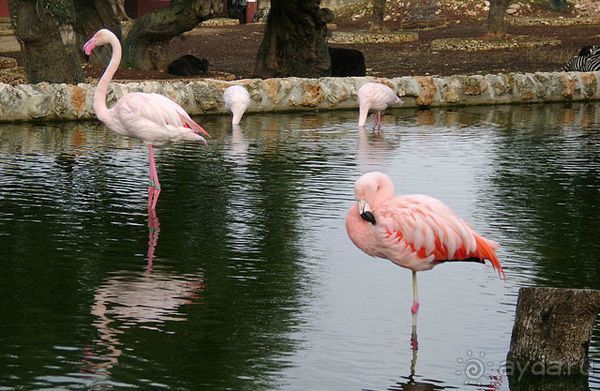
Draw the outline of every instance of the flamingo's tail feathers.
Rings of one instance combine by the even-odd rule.
[[[505,273],[496,255],[496,251],[500,246],[498,243],[484,238],[478,235],[475,235],[477,249],[476,251],[479,258],[489,260],[494,270],[498,270],[497,271],[501,279],[505,279]]]
[[[180,114],[180,118],[185,127],[189,128],[196,132],[204,135],[210,138],[210,135],[197,123],[190,118],[186,116],[184,116]]]

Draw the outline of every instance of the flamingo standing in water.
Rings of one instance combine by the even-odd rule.
[[[242,86],[238,85],[234,85],[229,87],[224,91],[223,98],[226,107],[232,114],[232,125],[239,125],[240,121],[248,106],[250,102],[250,96],[247,90]]]
[[[374,128],[380,129],[381,125],[381,113],[390,105],[403,103],[403,100],[399,98],[391,88],[380,83],[369,82],[361,86],[358,91],[359,113],[359,118],[358,127],[364,127],[370,110],[374,112],[374,117],[375,121]]]
[[[84,46],[84,53],[89,56],[96,46],[110,45],[112,49],[112,56],[108,66],[100,79],[93,97],[93,108],[96,115],[108,128],[122,135],[142,140],[148,145],[149,165],[148,210],[154,210],[161,190],[156,168],[153,146],[182,140],[199,141],[206,144],[206,139],[200,135],[210,136],[199,124],[195,123],[181,106],[164,96],[157,94],[136,92],[125,94],[110,110],[106,105],[106,97],[109,84],[119,65],[121,58],[121,46],[117,37],[110,30],[100,29]]]
[[[369,255],[387,259],[400,266],[412,270],[413,302],[411,309],[413,325],[413,342],[416,347],[416,317],[419,307],[416,272],[428,270],[443,262],[450,261],[470,261],[482,263],[487,259],[503,279],[504,272],[496,254],[499,244],[480,235],[441,201],[425,195],[395,195],[393,182],[386,174],[379,172],[369,172],[357,179],[354,186],[355,195],[357,202],[351,206],[346,218],[346,227],[349,237],[356,246]]]

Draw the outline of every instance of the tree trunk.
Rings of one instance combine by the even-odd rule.
[[[371,33],[385,33],[389,31],[384,25],[384,14],[385,0],[372,0],[372,5],[373,3],[371,22],[368,31]]]
[[[127,35],[124,44],[123,62],[128,66],[148,70],[161,70],[166,68],[168,62],[167,53],[167,46],[172,38],[196,27],[200,22],[214,17],[223,11],[224,2],[220,0],[173,0],[169,7],[152,12],[136,20]]]
[[[573,375],[586,376],[588,367],[588,350],[595,321],[600,308],[600,290],[545,288],[520,288],[515,319],[507,362],[507,375],[512,376],[521,376],[525,373],[535,375]]]
[[[85,42],[91,38],[97,31],[103,28],[110,29],[121,41],[122,37],[122,32],[120,18],[117,12],[115,0],[97,0],[93,1],[93,7],[90,3],[90,0],[74,0],[75,11],[77,16],[75,27],[78,37],[78,47],[81,48]],[[98,47],[92,54],[90,61],[94,63],[105,64],[109,61],[111,54],[111,49],[108,47]]]
[[[116,0],[114,7],[115,14],[117,15],[118,19],[122,21],[122,22],[126,21],[130,21],[131,19],[127,14],[125,10],[125,0]]]
[[[506,13],[510,0],[490,0],[490,7],[488,15],[488,36],[493,37],[498,37],[504,35],[506,31],[505,21],[505,17]]]
[[[74,84],[85,81],[80,60],[80,50],[73,24],[75,17],[72,1],[68,0],[42,3],[34,0],[9,0],[9,6],[11,17],[11,22],[17,38],[21,45],[23,62],[30,83],[46,82]]]
[[[257,56],[255,68],[255,74],[262,78],[295,76],[299,77],[322,77],[330,74],[330,61],[327,46],[327,23],[333,20],[333,13],[328,9],[319,7],[321,0],[272,0],[264,35]]]

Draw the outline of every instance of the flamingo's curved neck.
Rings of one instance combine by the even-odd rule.
[[[368,118],[369,107],[365,104],[361,104],[360,106],[359,104],[359,120],[358,127],[364,127],[366,123],[367,118]]]
[[[121,46],[117,37],[112,35],[109,41],[112,51],[111,59],[105,71],[99,81],[93,98],[93,109],[97,116],[102,122],[106,122],[110,116],[106,103],[106,98],[109,84],[111,81],[120,63],[122,51],[121,50]]]
[[[232,120],[232,124],[235,125],[239,125],[239,124],[244,113],[244,110],[239,108],[235,108],[237,109],[232,110],[233,117]]]
[[[375,193],[374,198],[371,202],[371,207],[374,208],[379,205],[383,202],[388,200],[394,197],[395,195],[394,185],[388,177],[383,177],[383,176],[377,179],[378,187],[378,191]]]

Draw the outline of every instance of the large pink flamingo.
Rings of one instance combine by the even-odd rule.
[[[351,206],[346,218],[346,227],[349,237],[356,246],[369,255],[389,260],[398,265],[412,270],[413,302],[411,309],[413,316],[413,337],[416,345],[416,317],[419,307],[416,272],[428,270],[443,262],[450,261],[472,261],[482,263],[487,259],[504,279],[504,272],[496,254],[499,244],[480,235],[441,201],[425,195],[395,195],[393,182],[386,174],[379,172],[369,172],[357,179],[354,186],[355,195],[357,202]]]
[[[357,95],[359,104],[359,119],[358,126],[363,127],[365,126],[369,111],[374,111],[374,128],[380,129],[381,125],[381,113],[390,105],[403,103],[403,102],[390,87],[380,83],[368,82],[359,88]]]
[[[157,94],[136,92],[125,94],[110,110],[106,105],[106,97],[109,84],[119,65],[121,58],[121,46],[117,37],[110,30],[100,29],[84,46],[84,53],[89,56],[96,46],[110,45],[112,49],[112,56],[108,66],[100,79],[93,97],[93,108],[96,115],[108,128],[122,135],[142,140],[148,145],[149,163],[148,209],[154,210],[161,190],[156,168],[153,146],[182,140],[199,141],[206,144],[206,140],[200,134],[210,136],[199,124],[195,123],[181,106],[164,96]]]

